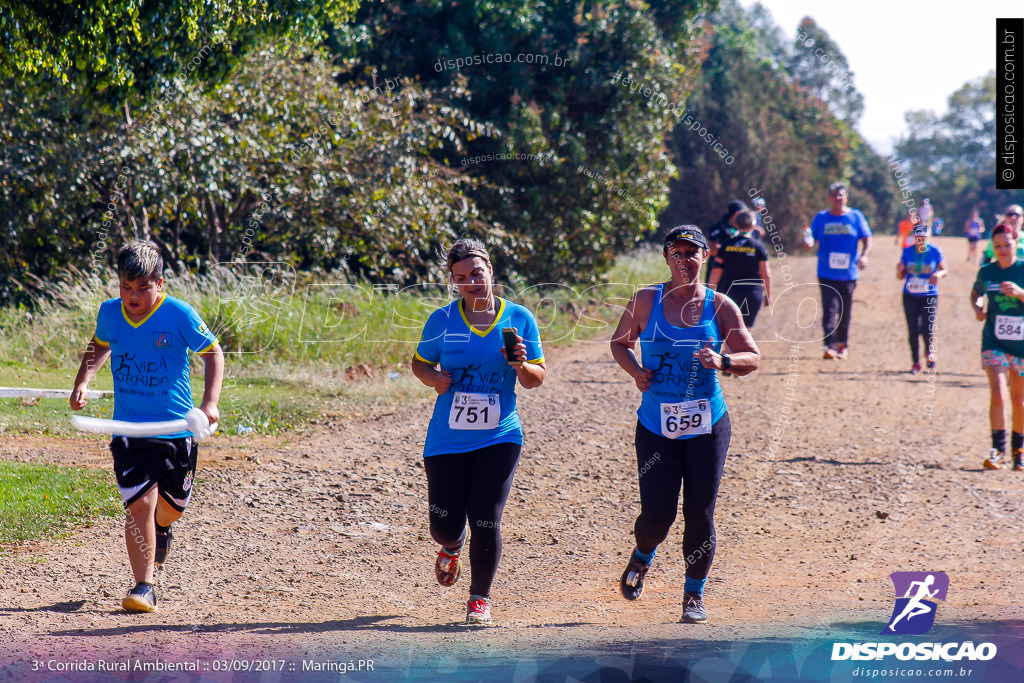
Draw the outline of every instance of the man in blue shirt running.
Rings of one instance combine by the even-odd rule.
[[[812,242],[804,246],[812,249],[814,241],[818,243],[818,261],[817,272],[821,290],[823,313],[822,321],[824,334],[824,359],[845,359],[848,352],[848,336],[854,290],[856,286],[859,270],[865,268],[871,247],[871,231],[867,221],[860,211],[846,206],[848,197],[845,184],[836,181],[829,186],[830,208],[816,214],[811,225]],[[858,256],[858,244],[862,247]]]

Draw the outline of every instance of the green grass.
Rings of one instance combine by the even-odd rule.
[[[118,494],[108,472],[71,467],[0,461],[0,545],[55,535],[99,517],[118,515],[122,508]]]
[[[357,417],[429,396],[407,367],[429,312],[450,300],[446,284],[425,284],[394,290],[365,283],[311,278],[281,268],[250,265],[243,270],[165,279],[165,291],[193,304],[220,339],[228,357],[220,404],[222,434],[276,434],[309,428],[310,421],[320,417]],[[85,346],[93,332],[99,303],[117,295],[116,277],[107,280],[70,271],[62,281],[50,285],[50,298],[33,310],[0,308],[0,324],[6,341],[0,348],[0,386],[70,389]],[[610,331],[636,285],[658,281],[668,274],[660,249],[644,249],[619,259],[608,275],[595,285],[561,284],[507,287],[500,294],[534,310],[546,348],[566,345]],[[71,436],[68,403],[59,399],[0,399],[0,433]],[[92,399],[82,414],[111,418],[112,399]],[[202,397],[202,361],[194,357],[192,389],[197,404]],[[109,363],[90,384],[91,389],[112,389]]]

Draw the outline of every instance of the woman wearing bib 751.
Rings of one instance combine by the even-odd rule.
[[[632,377],[642,394],[635,439],[641,507],[634,529],[636,544],[619,584],[625,598],[636,601],[643,593],[645,575],[675,519],[682,487],[684,525],[683,547],[686,558],[683,622],[700,623],[707,620],[702,592],[715,550],[714,509],[731,433],[730,420],[715,370],[723,370],[743,377],[758,368],[759,352],[734,301],[701,284],[698,275],[708,254],[707,240],[697,227],[686,225],[672,229],[665,238],[664,254],[671,271],[671,281],[642,289],[633,297],[625,309],[610,344],[616,362]],[[639,364],[632,348],[640,341],[643,365]],[[723,339],[732,353],[720,353]]]
[[[1002,467],[1006,443],[1004,406],[1008,392],[1012,411],[1012,457],[1014,470],[1023,471],[1022,454],[1024,447],[1024,262],[1017,259],[1016,251],[1018,235],[1014,226],[1002,222],[993,229],[991,241],[997,261],[982,266],[972,287],[971,300],[977,319],[985,322],[982,334],[982,364],[987,373],[990,389],[990,423],[993,445],[983,464],[986,469],[998,469]],[[987,301],[987,306],[982,306],[983,296]]]
[[[435,565],[436,578],[442,586],[452,586],[462,573],[460,555],[466,540],[467,519],[471,528],[470,553],[472,573],[466,623],[483,623],[491,621],[489,593],[502,552],[501,518],[519,459],[523,435],[516,407],[515,381],[527,389],[541,386],[546,372],[538,328],[534,317],[527,308],[493,296],[493,268],[482,242],[461,238],[448,250],[447,267],[461,298],[431,313],[410,367],[420,381],[438,393],[428,428],[424,450],[424,464],[428,482],[430,533],[441,546]],[[506,359],[502,328],[516,328],[518,342],[514,347],[515,358]]]

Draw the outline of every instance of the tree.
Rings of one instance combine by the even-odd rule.
[[[466,140],[471,157],[506,154],[543,155],[545,162],[495,161],[473,165],[467,170],[481,182],[470,194],[490,224],[500,226],[526,246],[500,256],[499,265],[517,270],[533,281],[590,279],[608,267],[615,255],[634,246],[657,227],[656,214],[667,202],[667,180],[675,171],[664,152],[663,138],[676,119],[665,105],[680,102],[695,81],[688,51],[696,31],[691,19],[711,5],[703,0],[664,0],[644,4],[553,0],[477,0],[455,4],[430,0],[401,0],[394,2],[367,2],[360,8],[353,25],[335,33],[329,42],[340,56],[353,59],[358,67],[350,73],[353,79],[409,77],[431,87],[449,84],[462,75],[467,82],[466,96],[452,102],[477,119],[492,124],[501,136]],[[493,62],[495,55],[510,60]]]
[[[834,114],[848,123],[851,127],[855,126],[863,112],[863,98],[853,85],[853,76],[848,63],[840,48],[812,18],[804,16],[799,25],[788,67],[789,73],[805,88],[827,104]]]
[[[464,196],[474,179],[435,163],[432,152],[493,131],[447,103],[461,92],[428,91],[408,83],[390,90],[336,86],[338,68],[323,56],[273,48],[249,54],[221,87],[207,91],[197,84],[168,82],[160,88],[179,89],[174,107],[162,107],[163,97],[135,109],[136,121],[98,114],[59,91],[42,102],[12,90],[1,91],[4,116],[0,116],[0,165],[11,172],[0,179],[0,231],[6,238],[0,257],[0,302],[27,299],[32,294],[20,272],[52,280],[63,266],[94,267],[110,264],[118,247],[132,237],[151,239],[160,245],[168,264],[177,271],[207,269],[213,262],[250,258],[283,260],[308,271],[343,269],[381,281],[404,282],[436,274],[435,252],[463,231],[484,231],[476,206]],[[493,245],[508,242],[499,230],[486,235]]]
[[[948,97],[947,112],[941,116],[929,111],[910,111],[905,117],[909,131],[896,145],[895,156],[913,182],[909,187],[913,190],[918,204],[926,195],[953,231],[959,232],[972,211],[978,209],[987,225],[1009,204],[1024,202],[1024,190],[996,190],[994,169],[995,141],[992,133],[995,123],[995,73],[990,71],[986,76],[968,82]]]
[[[709,21],[710,43],[699,83],[687,103],[685,115],[670,139],[670,150],[681,172],[672,185],[672,202],[661,218],[664,226],[693,222],[706,228],[721,215],[727,202],[734,198],[748,201],[759,193],[765,197],[774,225],[779,226],[783,243],[798,243],[801,231],[821,205],[828,182],[847,178],[858,136],[832,114],[819,99],[789,77],[776,60],[766,58],[766,48],[757,42],[768,26],[754,30],[739,3],[727,2]],[[724,147],[729,155],[723,158],[714,145]]]
[[[94,95],[94,104],[102,103],[116,108],[126,101],[144,99],[169,78],[195,78],[201,81],[222,80],[241,56],[271,40],[278,43],[317,44],[324,36],[324,28],[336,26],[349,18],[360,0],[324,0],[312,3],[301,0],[163,0],[159,2],[140,2],[136,0],[36,0],[32,3],[0,0],[0,34],[3,38],[3,49],[0,53],[0,78],[15,78],[50,90],[56,83]]]

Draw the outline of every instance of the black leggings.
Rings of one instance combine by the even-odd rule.
[[[849,329],[852,314],[853,294],[857,284],[856,280],[843,281],[819,278],[823,310],[822,319],[825,346],[847,345]]]
[[[913,363],[919,363],[919,351],[918,338],[923,337],[925,353],[930,354],[934,352],[934,331],[937,307],[937,296],[916,296],[903,292],[903,303],[908,331],[908,337]]]
[[[650,431],[638,422],[635,440],[638,468],[641,511],[635,522],[634,532],[638,549],[642,552],[650,552],[664,541],[676,516],[682,486],[684,523],[683,548],[686,559],[686,577],[703,580],[708,575],[716,547],[714,519],[715,504],[731,435],[730,419],[727,412],[713,427],[711,433],[687,439],[672,440]]]
[[[434,541],[453,551],[461,546],[465,537],[467,520],[470,524],[471,534],[469,555],[472,571],[470,594],[488,597],[502,553],[501,519],[520,456],[521,445],[514,443],[500,443],[470,452],[434,455],[423,459],[428,485],[430,531]]]

